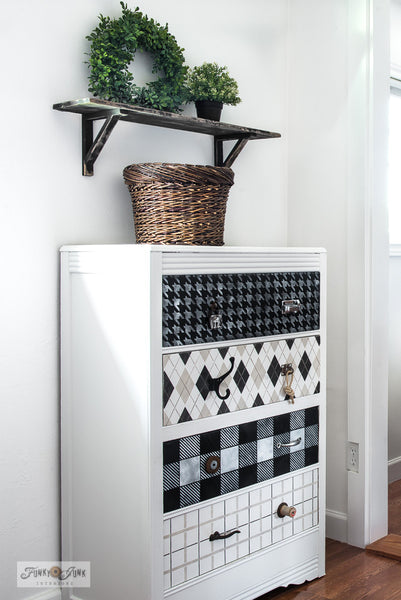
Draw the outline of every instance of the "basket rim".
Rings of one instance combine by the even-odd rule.
[[[231,168],[208,165],[200,165],[156,162],[154,163],[137,163],[126,166],[123,171],[123,175],[124,179],[127,184],[131,183],[133,179],[142,181],[161,181],[175,183],[203,182],[218,183],[224,183],[231,186],[234,182],[234,173]]]
[[[180,167],[201,168],[205,168],[209,169],[210,168],[220,170],[228,170],[233,171],[230,167],[219,166],[213,165],[205,165],[189,163],[182,163],[160,162],[147,162],[143,163],[134,163],[129,165],[125,168],[136,167],[156,166],[175,167]]]

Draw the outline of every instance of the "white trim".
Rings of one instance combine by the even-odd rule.
[[[106,245],[102,246],[88,246],[85,250],[80,246],[68,246],[61,249],[62,257],[68,248],[69,269],[71,273],[95,273],[110,270],[114,271],[116,261],[124,260],[129,264],[132,259],[132,254],[147,253],[155,254],[159,253],[162,258],[163,274],[196,273],[242,272],[299,271],[307,270],[318,271],[321,263],[321,255],[325,253],[325,249],[267,248],[243,248],[231,246],[215,247],[202,247],[203,254],[195,247],[184,247],[185,251],[177,252],[165,247],[141,245]],[[182,248],[180,245],[174,248]]]
[[[362,547],[387,534],[387,314],[383,309],[388,299],[388,241],[386,234],[388,228],[386,208],[387,122],[389,49],[388,45],[389,13],[389,0],[361,0],[349,3],[348,86],[350,91],[348,109],[349,124],[348,128],[349,168],[348,199],[348,228],[347,253],[349,260],[347,277],[348,295],[348,438],[360,444],[360,473],[348,473],[348,544]]]
[[[388,503],[387,450],[388,426],[388,356],[388,312],[382,308],[388,305],[388,222],[387,179],[388,157],[388,107],[389,101],[388,72],[390,61],[389,29],[390,25],[389,4],[388,0],[370,0],[370,13],[372,48],[370,54],[372,61],[369,78],[371,107],[370,111],[371,133],[369,144],[370,164],[369,224],[370,228],[368,256],[370,263],[368,326],[369,336],[369,362],[368,366],[369,386],[366,421],[368,432],[365,449],[366,457],[365,471],[367,480],[366,490],[369,500],[364,546],[386,535],[388,528],[387,509]]]
[[[326,537],[332,539],[342,542],[347,543],[347,535],[348,519],[346,514],[334,510],[326,509]]]
[[[367,91],[368,65],[361,61],[361,56],[369,56],[369,31],[367,27],[369,11],[369,0],[349,3],[348,75],[349,79],[348,87],[353,93],[349,95],[348,112],[348,171],[354,175],[348,179],[348,236],[347,243],[348,269],[347,276],[348,298],[348,333],[347,348],[352,349],[348,353],[348,439],[360,444],[360,474],[348,473],[348,513],[349,523],[346,541],[352,545],[363,546],[366,527],[365,519],[367,498],[365,494],[365,441],[366,381],[364,360],[366,341],[365,323],[367,318],[366,311],[365,234],[371,230],[365,216],[367,197],[369,186],[367,168],[368,129],[370,128]],[[357,37],[356,31],[366,31],[365,37],[361,36]],[[358,74],[357,80],[354,73]]]
[[[61,590],[58,588],[50,591],[40,592],[42,593],[32,595],[25,599],[28,600],[61,600]]]
[[[296,271],[310,270],[319,271],[321,262],[320,253],[304,251],[304,252],[269,253],[261,251],[244,254],[231,247],[231,252],[220,253],[219,249],[204,256],[193,253],[184,254],[164,253],[162,257],[163,271],[165,275],[172,274],[189,273],[194,274],[198,273],[241,272],[269,272],[279,270],[283,272],[287,271],[291,272]]]
[[[277,252],[284,253],[318,253],[325,252],[324,248],[320,247],[270,246],[228,246],[176,245],[138,244],[128,243],[130,244],[106,244],[64,245],[60,248],[60,252],[97,252],[102,251],[109,255],[112,252],[119,252],[123,255],[129,249],[137,253],[139,247],[150,252],[173,253],[199,253],[202,255],[215,252],[224,253],[240,252],[243,253],[254,253],[265,252],[272,253]]]
[[[297,581],[298,585],[303,583],[306,581],[310,581],[319,577],[318,564],[318,559],[314,559],[306,561],[300,565],[298,565],[289,572],[285,580],[282,579],[282,574],[274,578],[269,581],[269,590],[276,589],[278,586],[283,587],[287,587],[289,584],[294,585],[292,581]],[[262,584],[256,588],[251,588],[242,592],[230,599],[233,600],[246,600],[250,597],[248,593],[257,594],[263,594],[266,590],[266,585]]]
[[[187,352],[211,349],[228,346],[244,346],[244,338],[241,339],[225,340],[214,342],[206,342],[199,344],[191,344],[175,346],[168,346],[162,347],[162,355],[175,354],[181,352]],[[283,334],[259,337],[260,338],[246,338],[246,344],[265,343],[295,338],[295,336],[298,338],[321,336],[321,329],[319,330],[310,330],[297,333],[292,332],[287,334]],[[324,289],[322,282],[321,284],[321,289]]]
[[[388,479],[389,483],[391,483],[400,479],[401,479],[401,457],[397,457],[388,461]]]

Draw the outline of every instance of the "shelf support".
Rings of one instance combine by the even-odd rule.
[[[77,113],[82,115],[82,175],[87,176],[92,176],[94,171],[94,164],[115,126],[119,120],[127,122],[192,132],[213,136],[214,142],[214,165],[219,166],[230,167],[243,149],[249,140],[279,138],[281,134],[262,130],[175,114],[145,107],[113,102],[100,99],[88,98],[83,98],[54,104],[53,109],[65,112]],[[93,123],[97,120],[105,120],[94,141]],[[224,141],[231,141],[234,145],[224,160],[223,145]]]
[[[250,138],[247,136],[236,138],[216,136],[214,138],[214,162],[215,166],[231,167],[233,163],[243,149]],[[223,142],[231,140],[236,139],[236,143],[229,154],[224,161],[223,154]]]
[[[82,174],[85,176],[93,176],[94,171],[93,166],[96,160],[108,139],[115,126],[120,118],[120,113],[115,113],[106,117],[106,118],[94,142],[93,140],[93,121],[100,117],[91,117],[85,114],[82,115]]]

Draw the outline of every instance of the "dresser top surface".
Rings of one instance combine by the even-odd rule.
[[[221,254],[242,253],[308,253],[321,254],[326,252],[325,248],[313,247],[292,247],[288,246],[282,247],[239,246],[213,246],[179,245],[158,245],[136,244],[90,244],[86,245],[64,245],[60,248],[60,252],[117,252],[121,251],[140,252],[187,253],[217,253]]]

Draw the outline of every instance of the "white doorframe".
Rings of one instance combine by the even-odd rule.
[[[349,57],[348,78],[349,100],[348,111],[349,117],[348,162],[349,172],[348,215],[348,350],[348,439],[360,444],[360,465],[359,474],[348,472],[348,543],[361,547],[387,534],[387,431],[388,379],[387,355],[388,349],[388,248],[386,182],[387,178],[387,151],[389,75],[389,0],[354,0],[349,3]]]

